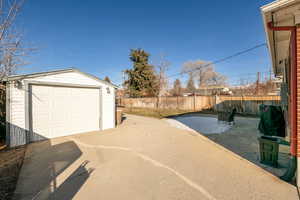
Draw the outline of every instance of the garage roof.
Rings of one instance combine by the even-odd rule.
[[[267,40],[272,62],[273,70],[276,76],[281,76],[284,69],[285,60],[288,59],[290,36],[291,33],[288,31],[275,31],[268,29],[268,23],[272,21],[274,26],[295,26],[295,15],[299,14],[300,8],[300,0],[278,0],[273,2],[262,7],[261,8]]]
[[[35,73],[22,75],[15,75],[7,77],[5,81],[11,81],[24,79],[29,78],[33,78],[42,76],[46,76],[51,75],[63,73],[74,72],[80,73],[93,79],[107,85],[111,86],[115,88],[119,88],[115,84],[109,83],[106,81],[102,80],[95,76],[78,70],[79,69],[73,68],[67,68],[69,69],[56,70],[52,71],[42,72]]]

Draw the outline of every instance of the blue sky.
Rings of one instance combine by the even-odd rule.
[[[164,54],[171,64],[168,74],[173,74],[179,72],[184,62],[197,59],[209,61],[213,61],[264,42],[265,38],[260,11],[259,7],[272,1],[268,0],[255,1],[251,0],[229,0],[225,1],[215,0],[206,1],[194,0],[179,1],[169,0],[158,0],[144,1],[138,0],[53,0],[49,1],[33,0],[27,0],[18,19],[18,26],[24,33],[24,39],[27,46],[35,46],[38,50],[28,59],[31,63],[21,71],[26,73],[71,67],[75,67],[85,72],[91,73],[102,78],[107,75],[115,82],[119,84],[122,80],[122,70],[132,67],[129,58],[129,50],[133,48],[142,48],[151,54],[151,59],[155,60],[160,54]],[[246,54],[216,65],[216,70],[228,76],[231,80],[239,79],[239,74],[255,73],[259,71],[267,71],[271,68],[266,46]]]

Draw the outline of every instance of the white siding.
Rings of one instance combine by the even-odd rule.
[[[52,75],[50,75],[33,78],[23,80],[28,81],[35,81],[46,82],[63,83],[72,84],[85,85],[102,86],[102,116],[102,126],[103,130],[115,127],[114,111],[115,101],[114,92],[114,88],[82,74],[77,72],[68,72]],[[10,122],[11,124],[25,130],[25,91],[24,85],[20,90],[11,83],[10,92]],[[107,87],[110,91],[110,94],[107,93]]]
[[[25,113],[25,94],[24,90],[16,89],[13,84],[10,84],[10,123],[11,123],[21,128],[25,128],[25,119],[24,121]]]
[[[6,141],[9,145],[13,147],[13,146],[22,145],[27,143],[26,137],[25,122],[25,94],[24,90],[15,88],[13,84],[8,84],[7,86],[9,91],[9,93],[8,91],[9,96],[7,96],[9,103],[9,111],[6,113],[10,115],[8,116],[7,117],[8,127],[10,131]]]
[[[67,73],[63,73],[52,75],[42,76],[30,79],[30,80],[37,81],[53,82],[64,83],[76,84],[93,85],[99,85],[103,86],[105,85],[99,82],[80,73],[76,72],[65,72]]]
[[[101,113],[105,113],[105,117],[103,117],[103,129],[108,129],[114,127],[115,127],[115,113],[111,111],[115,111],[115,97],[114,92],[115,94],[114,88],[110,87],[109,90],[110,90],[110,94],[107,94],[107,87],[103,87],[102,91],[103,101],[103,108],[102,106],[103,112]]]

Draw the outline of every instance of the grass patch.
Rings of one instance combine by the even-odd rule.
[[[144,116],[157,118],[162,119],[160,118],[165,118],[173,116],[187,113],[191,113],[192,111],[181,110],[173,109],[159,109],[141,108],[122,108],[123,112],[129,114]]]
[[[122,108],[123,112],[129,114],[144,116],[148,117],[159,118],[159,119],[164,118],[173,117],[171,116],[176,116],[184,114],[202,114],[207,115],[205,114],[217,115],[217,112],[209,109],[207,110],[198,111],[174,109],[160,109],[142,108]],[[236,116],[242,117],[246,117],[257,118],[258,116],[253,114],[237,113]]]

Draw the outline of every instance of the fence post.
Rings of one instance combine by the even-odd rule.
[[[194,92],[194,99],[193,97],[194,107],[194,111],[196,111],[196,94]]]
[[[166,95],[165,97],[165,103],[164,108],[167,109],[168,109],[168,106],[166,105],[169,105],[169,101],[168,103],[169,99]]]
[[[218,97],[219,98],[217,94],[214,96],[215,103],[214,101],[214,104],[213,109],[216,113],[217,112],[219,111],[219,106],[221,105],[218,105],[220,101],[219,101]]]
[[[241,104],[240,108],[241,106],[241,111],[239,112],[243,113],[246,107],[245,102],[244,96],[242,93],[241,100]]]

